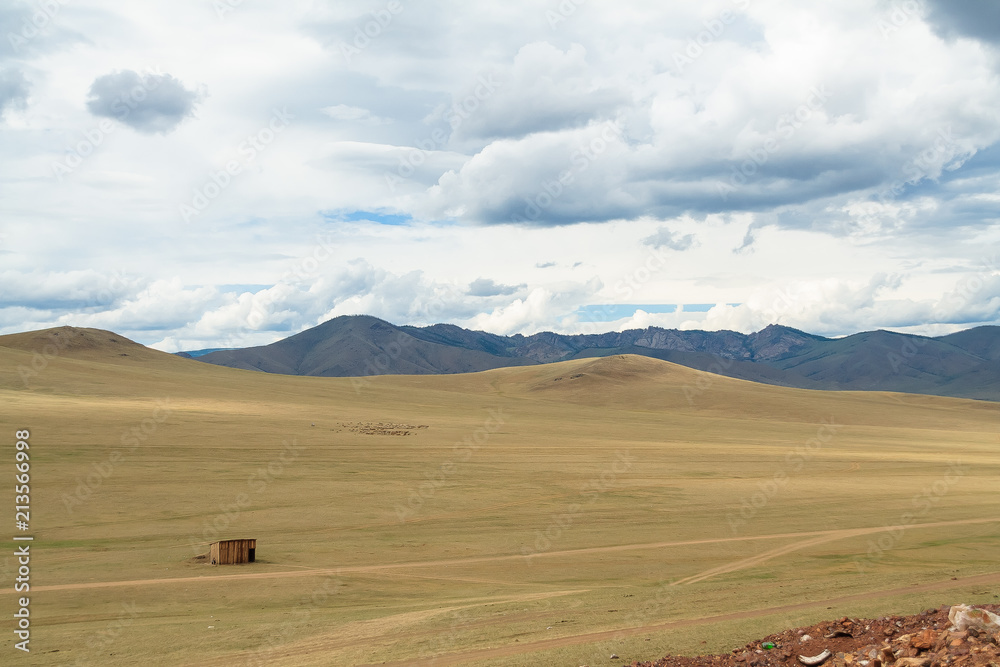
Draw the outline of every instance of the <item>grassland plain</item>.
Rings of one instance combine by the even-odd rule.
[[[718,377],[653,359],[623,356],[448,376],[382,376],[363,379],[290,377],[227,369],[151,351],[105,331],[65,329],[0,338],[0,429],[12,464],[16,429],[32,431],[32,653],[16,652],[10,631],[0,641],[3,664],[62,665],[204,664],[345,665],[357,664],[480,665],[608,664],[612,652],[627,660],[727,650],[777,629],[837,616],[906,613],[945,603],[995,601],[1000,579],[1000,422],[997,404],[914,395],[795,390]],[[196,558],[218,537],[256,537],[258,563],[215,568]],[[0,560],[5,582],[12,581],[14,548],[10,542]],[[0,494],[13,526],[13,479]],[[16,594],[7,586],[0,601],[13,614]]]

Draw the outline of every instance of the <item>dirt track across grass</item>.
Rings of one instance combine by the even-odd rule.
[[[772,550],[760,555],[723,566],[677,581],[673,585],[694,583],[715,575],[734,571],[762,563],[779,556],[817,544],[895,529],[916,529],[1000,522],[999,517],[915,524],[907,526],[886,526],[852,529],[844,529],[685,541],[630,544],[545,552],[533,555],[532,558],[558,557],[564,556],[719,543],[802,537],[813,538]],[[63,584],[34,587],[35,591],[59,591],[126,586],[136,586],[200,582],[220,580],[287,578],[376,572],[385,570],[450,566],[522,559],[526,556],[515,555],[490,556],[332,568],[300,569],[290,571],[264,572],[224,575],[224,574],[150,579]],[[12,588],[1,591],[5,593],[15,593]]]
[[[993,584],[1000,583],[1000,572],[978,576],[853,595],[833,598],[694,619],[687,619],[624,629],[582,634],[508,646],[387,663],[379,663],[379,667],[419,667],[423,665],[436,667],[464,664],[474,661],[507,657],[515,655],[621,638],[684,627],[710,624],[805,610],[822,606],[832,606],[905,594],[929,592],[961,586]],[[357,667],[377,667],[374,665],[361,665]],[[294,655],[294,652],[284,652],[283,655]]]

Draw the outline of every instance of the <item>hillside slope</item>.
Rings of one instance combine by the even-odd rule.
[[[213,352],[198,358],[199,361],[236,368],[293,375],[338,377],[389,374],[428,374],[473,372],[497,367],[521,365],[534,362],[526,359],[500,357],[487,351],[416,338],[407,331],[376,318],[364,316],[351,316],[335,319],[267,346]]]
[[[938,338],[923,337],[884,331],[867,332],[833,340],[774,324],[750,335],[729,331],[683,331],[655,328],[583,335],[566,335],[544,332],[528,336],[503,336],[442,324],[425,327],[397,326],[369,316],[342,316],[268,346],[215,352],[198,357],[199,361],[237,368],[283,374],[321,376],[366,376],[386,374],[450,374],[622,354],[639,354],[734,378],[783,386],[812,389],[892,391],[1000,401],[1000,327],[982,327]]]
[[[74,329],[0,338],[0,422],[9,436],[30,429],[32,553],[38,555],[32,617],[51,619],[32,665],[263,664],[292,667],[377,664],[490,666],[606,664],[611,653],[634,660],[729,651],[778,628],[810,625],[825,618],[885,616],[960,601],[978,604],[994,601],[1000,518],[997,406],[988,402],[895,393],[814,391],[757,384],[638,355],[609,355],[451,375],[386,375],[365,378],[305,377],[227,368],[150,350],[110,332]],[[219,568],[200,559],[210,541],[232,537],[257,538],[256,563]],[[3,501],[16,505],[12,483]],[[12,651],[13,634],[0,647]]]

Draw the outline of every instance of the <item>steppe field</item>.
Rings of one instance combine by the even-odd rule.
[[[8,478],[0,487],[13,534],[15,431],[31,430],[31,652],[18,665],[596,665],[729,650],[775,630],[836,617],[910,613],[941,604],[995,602],[1000,588],[1000,420],[996,403],[900,394],[804,391],[731,380],[648,358],[619,356],[450,376],[385,376],[359,379],[295,377],[231,370],[148,350],[107,332],[61,329],[59,343],[40,333],[0,337],[0,420]],[[214,567],[200,557],[219,538],[257,538],[257,563]],[[17,567],[9,535],[0,562],[8,583]],[[9,615],[19,594],[7,587],[2,604]],[[9,630],[2,635],[3,655],[15,655]]]

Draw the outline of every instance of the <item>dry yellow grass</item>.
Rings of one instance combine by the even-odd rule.
[[[1000,440],[996,404],[901,394],[808,392],[730,380],[647,358],[613,357],[465,375],[352,379],[287,377],[224,369],[109,340],[100,332],[62,331],[70,342],[44,352],[47,334],[0,338],[0,427],[11,464],[15,429],[32,430],[32,653],[25,664],[202,664],[346,665],[379,663],[516,665],[605,663],[612,651],[627,660],[731,648],[772,629],[845,614],[904,612],[947,602],[994,600],[1000,535]],[[258,564],[214,568],[194,559],[215,537],[256,537]],[[13,484],[0,495],[13,520]],[[10,582],[12,546],[0,561]],[[380,422],[397,436],[357,426]],[[8,588],[0,600],[13,613],[14,593]],[[10,633],[0,643],[4,656],[14,652]]]

